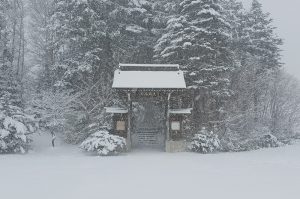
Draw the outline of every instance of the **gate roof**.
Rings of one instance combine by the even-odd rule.
[[[118,69],[115,71],[114,75],[113,88],[136,89],[140,88],[147,89],[186,89],[186,83],[184,77],[183,71],[179,70],[179,65],[161,64],[120,64]]]

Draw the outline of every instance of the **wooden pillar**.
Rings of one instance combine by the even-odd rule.
[[[132,94],[128,93],[128,115],[127,120],[128,118],[127,125],[127,146],[128,150],[131,150],[132,143],[131,134],[131,126],[132,110],[132,104],[131,95]]]
[[[169,130],[170,122],[170,115],[169,111],[170,107],[170,101],[171,93],[168,93],[167,99],[166,112],[166,141],[169,141],[170,139],[170,128]]]

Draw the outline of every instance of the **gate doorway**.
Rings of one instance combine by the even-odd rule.
[[[133,148],[147,148],[160,149],[164,149],[165,145],[165,128],[164,130],[165,124],[165,111],[164,113],[165,108],[162,102],[156,102],[149,101],[145,102],[137,102],[133,104],[133,120],[132,145]]]

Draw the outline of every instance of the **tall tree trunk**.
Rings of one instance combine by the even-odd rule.
[[[24,47],[25,44],[24,39],[24,7],[23,2],[18,2],[18,5],[20,10],[20,14],[19,18],[20,22],[19,29],[19,39],[18,54],[17,71],[18,78],[22,78],[24,71],[24,50],[25,52]]]
[[[12,42],[11,49],[12,56],[11,67],[13,67],[14,59],[15,55],[15,51],[16,45],[15,47],[16,36],[16,32],[17,20],[17,16],[14,16],[13,25],[12,29],[13,28]],[[13,12],[16,13],[17,13],[17,3],[16,1],[18,0],[14,0],[13,3]]]

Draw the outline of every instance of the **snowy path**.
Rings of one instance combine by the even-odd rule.
[[[256,151],[252,152],[205,155],[201,155],[189,153],[171,154],[156,152],[135,152],[124,156],[114,157],[96,157],[86,156],[73,147],[60,147],[26,155],[0,155],[0,199],[86,199],[99,198],[108,199],[112,198],[139,199],[158,199],[162,198],[171,199],[209,198],[236,199],[258,199],[262,198],[283,199],[300,199],[300,144],[281,148]]]

